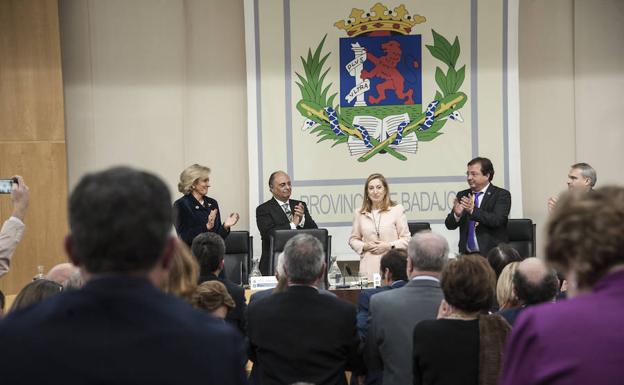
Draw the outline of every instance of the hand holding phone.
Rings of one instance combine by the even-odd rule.
[[[18,183],[18,182],[17,178],[13,177],[15,178],[5,179],[0,179],[0,194],[10,194],[12,190],[13,183]]]

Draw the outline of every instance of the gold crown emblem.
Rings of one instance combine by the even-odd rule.
[[[380,3],[376,3],[368,13],[361,9],[353,8],[348,19],[338,21],[333,25],[340,29],[344,29],[349,37],[354,37],[365,33],[369,33],[375,31],[388,31],[408,35],[414,25],[426,22],[426,17],[419,15],[409,15],[404,5],[402,4],[391,11],[384,5]]]

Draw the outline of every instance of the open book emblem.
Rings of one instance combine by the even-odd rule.
[[[337,75],[327,63],[332,52],[324,52],[327,35],[322,38],[315,50],[310,49],[305,57],[301,57],[302,71],[297,72],[296,84],[301,92],[301,97],[296,106],[302,117],[302,129],[318,136],[319,142],[334,141],[333,147],[345,143],[351,156],[358,156],[358,161],[363,162],[378,154],[386,154],[400,160],[407,160],[406,154],[416,154],[419,142],[428,142],[443,134],[441,130],[449,120],[461,123],[463,119],[459,111],[467,101],[467,95],[460,91],[465,75],[465,65],[456,70],[460,52],[460,44],[457,36],[452,43],[434,30],[430,30],[433,44],[425,45],[431,57],[425,57],[424,62],[431,63],[433,57],[446,65],[427,72],[433,76],[438,88],[432,98],[423,100],[423,34],[411,33],[427,21],[423,15],[409,13],[403,4],[391,10],[381,3],[376,3],[368,12],[354,7],[346,19],[337,21],[333,26],[346,32],[347,37],[340,38],[338,44],[340,64]],[[339,78],[338,90],[333,83],[325,80]]]

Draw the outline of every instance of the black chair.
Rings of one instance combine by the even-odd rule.
[[[508,242],[510,246],[517,250],[522,258],[532,257],[536,256],[536,227],[531,219],[509,219],[507,224]]]
[[[316,237],[322,243],[326,258],[326,264],[328,267],[331,253],[331,237],[328,233],[327,229],[300,229],[298,230],[276,230],[270,237],[270,251],[271,249],[269,268],[269,274],[274,276],[276,268],[277,260],[280,253],[282,253],[288,240],[298,234],[306,233]]]
[[[235,283],[240,285],[244,284],[248,284],[248,277],[251,270],[251,261],[253,254],[253,237],[249,235],[249,231],[231,231],[225,240],[225,244],[226,248],[225,252],[224,261],[225,274],[228,279]]]
[[[426,222],[408,222],[409,231],[412,236],[416,233],[420,231],[427,230],[431,230],[431,228],[430,223]]]

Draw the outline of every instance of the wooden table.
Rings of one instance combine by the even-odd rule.
[[[328,290],[334,294],[338,297],[353,304],[357,306],[358,302],[359,295],[362,290],[360,287],[356,288],[332,289]]]

